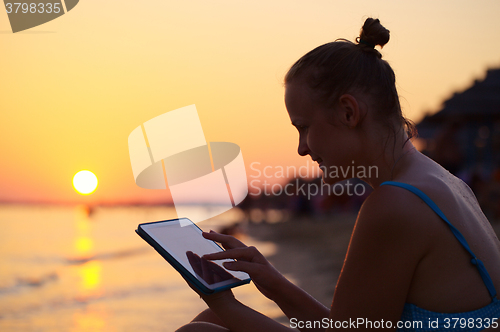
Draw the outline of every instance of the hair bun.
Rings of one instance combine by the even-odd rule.
[[[357,39],[358,43],[366,45],[374,48],[377,44],[382,47],[389,41],[390,35],[390,31],[381,25],[379,19],[367,18],[362,27],[360,32],[360,36]]]

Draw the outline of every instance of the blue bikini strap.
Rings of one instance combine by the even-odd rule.
[[[485,285],[487,288],[493,300],[496,301],[497,293],[491,278],[484,265],[482,261],[476,257],[476,256],[471,250],[466,240],[456,227],[454,227],[448,220],[444,214],[439,208],[427,195],[417,188],[411,185],[404,183],[392,181],[386,181],[380,185],[390,185],[400,187],[409,190],[420,198],[440,217],[445,221],[455,236],[465,249],[469,252],[472,257],[471,261],[477,268]]]

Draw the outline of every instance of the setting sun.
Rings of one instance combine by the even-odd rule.
[[[88,195],[94,192],[98,184],[98,180],[96,176],[90,171],[86,170],[82,170],[75,174],[73,178],[73,185],[75,190],[79,193],[83,195]]]

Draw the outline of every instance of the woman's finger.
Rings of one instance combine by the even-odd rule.
[[[224,248],[227,249],[246,247],[246,245],[234,237],[229,235],[226,235],[214,232],[203,232],[202,234],[204,238],[217,242],[221,243]]]
[[[186,255],[190,264],[194,271],[197,275],[201,276],[203,275],[202,272],[201,259],[196,253],[195,255],[192,251],[188,251],[187,250]]]
[[[246,261],[232,261],[230,262],[224,262],[223,265],[227,270],[234,271],[240,271],[245,272],[251,276],[255,274],[257,270],[261,268],[260,264]]]
[[[202,274],[201,277],[209,284],[213,284],[214,282],[214,276],[211,270],[210,265],[211,262],[210,262],[205,259],[201,259]]]
[[[203,255],[203,258],[210,260],[231,259],[243,260],[257,262],[261,262],[265,259],[259,251],[254,247],[246,247],[240,248],[230,249],[226,251],[208,254]]]

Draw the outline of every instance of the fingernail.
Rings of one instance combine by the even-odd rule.
[[[212,230],[210,230],[210,233],[216,233]]]

